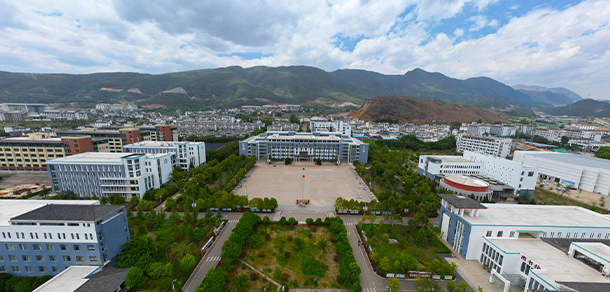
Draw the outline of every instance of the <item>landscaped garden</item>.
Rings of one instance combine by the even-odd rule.
[[[359,280],[360,268],[355,261],[351,247],[347,241],[346,229],[340,218],[327,218],[323,221],[319,219],[315,222],[311,219],[307,219],[308,226],[297,226],[294,218],[283,218],[278,222],[270,222],[268,217],[261,218],[251,213],[246,213],[223,246],[222,265],[217,269],[211,268],[197,291],[261,291],[266,287],[272,287],[267,280],[237,260],[240,259],[287,288],[347,289],[351,291],[362,291]]]
[[[358,230],[362,233],[363,230],[367,238],[365,245],[371,247],[370,257],[374,263],[373,265],[377,272],[383,275],[389,273],[402,274],[407,275],[409,271],[422,271],[429,272],[435,275],[449,276],[454,274],[455,266],[444,263],[436,253],[450,253],[450,251],[437,237],[435,233],[441,232],[437,227],[430,228],[427,217],[422,214],[417,214],[414,218],[409,221],[409,225],[373,224],[363,224],[364,220],[374,222],[372,218],[366,215],[358,225]]]

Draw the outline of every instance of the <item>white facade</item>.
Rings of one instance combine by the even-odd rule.
[[[346,135],[351,137],[351,126],[347,123],[342,122],[344,121],[327,121],[311,120],[309,125],[311,132],[328,132],[339,133],[342,135]]]
[[[482,170],[480,174],[492,178],[509,185],[515,187],[515,194],[521,194],[528,192],[533,195],[538,177],[538,167],[532,166],[526,166],[519,162],[509,160],[502,158],[494,157],[470,151],[465,151],[463,157],[483,164]]]
[[[466,135],[461,134],[457,136],[456,145],[456,151],[459,152],[469,151],[478,152],[497,157],[505,158],[510,154],[512,139],[508,138],[481,137]]]
[[[197,167],[206,163],[206,159],[205,142],[172,142],[150,141],[143,141],[141,142],[135,143],[123,146],[126,152],[133,153],[175,153],[176,157],[176,164],[181,167],[184,171],[188,171],[191,166]]]
[[[90,196],[107,197],[114,194],[122,195],[128,201],[133,195],[141,198],[147,190],[158,188],[162,184],[167,182],[170,174],[174,153],[151,154],[111,153],[90,152],[47,161],[47,167],[50,181],[54,193],[70,190],[81,196]]]
[[[420,155],[419,159],[418,170],[421,170],[420,175],[425,175],[433,180],[434,175],[439,174],[481,174],[484,164],[480,161],[475,161],[458,156],[444,156],[424,155]]]
[[[610,195],[610,161],[608,160],[581,155],[568,154],[552,152],[538,151],[515,151],[513,160],[524,165],[538,167],[540,176],[548,180],[553,180],[562,184],[572,186],[586,191],[598,193],[604,195]]]
[[[542,137],[548,140],[557,142],[561,142],[561,137],[566,136],[572,139],[585,139],[600,142],[603,133],[595,131],[588,130],[568,129],[538,129],[533,131],[533,135]]]

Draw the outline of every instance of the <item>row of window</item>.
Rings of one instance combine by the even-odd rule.
[[[76,256],[75,255],[76,262],[80,263],[84,262],[85,257],[80,255]],[[28,255],[22,255],[22,261],[25,262],[30,262],[32,258]],[[35,257],[37,262],[44,262],[45,260],[43,255],[36,255]],[[17,262],[17,256],[15,255],[9,255],[9,258],[8,258],[10,262]],[[53,255],[49,255],[49,261],[52,262],[56,262],[58,261],[57,256]],[[63,256],[63,261],[66,262],[70,262],[72,261],[70,256],[66,255]],[[89,256],[89,260],[92,262],[97,262],[97,256]],[[0,254],[0,262],[4,262],[4,257]]]
[[[497,231],[496,237],[503,237],[503,231]],[[488,232],[487,230],[486,237],[490,237],[492,236],[492,232],[490,229]],[[510,237],[514,237],[515,235],[515,231],[510,231],[509,236]]]
[[[5,246],[6,250],[10,251],[15,250],[14,244],[6,243]],[[32,250],[37,251],[38,251],[42,250],[42,246],[39,244],[32,244]],[[23,251],[27,251],[28,249],[28,244],[18,244],[20,250]],[[55,249],[55,245],[51,244],[46,244],[46,250],[49,251],[54,251]],[[79,244],[73,244],[73,250],[76,251],[82,251],[82,246]],[[60,250],[63,251],[68,251],[68,245],[64,244],[60,244]],[[87,250],[90,251],[94,251],[96,250],[95,245],[87,245]],[[1,256],[0,255],[0,260],[2,260]]]
[[[550,290],[545,287],[539,282],[532,278],[529,283],[528,288],[528,289],[533,290]]]
[[[478,165],[444,165],[444,168],[450,168],[467,169],[479,169],[482,167]],[[443,165],[441,165],[440,168],[443,168]]]
[[[11,268],[12,272],[17,273],[21,272],[21,271],[19,266],[12,266]],[[48,269],[44,266],[39,266],[38,269],[40,273],[46,273]],[[25,272],[29,273],[33,273],[33,267],[31,266],[25,266]],[[60,271],[59,267],[57,266],[52,266],[52,272],[55,273],[59,273]],[[0,273],[4,272],[8,272],[5,266],[0,266]],[[67,269],[68,267],[69,266],[64,267]]]
[[[16,238],[17,239],[26,239],[24,232],[15,232]],[[12,237],[11,232],[2,232],[2,235],[4,239],[12,239]],[[31,239],[40,239],[38,233],[36,232],[29,232],[30,238]],[[78,233],[70,233],[72,240],[80,240],[80,234]],[[84,235],[84,239],[87,240],[94,240],[94,238],[91,233],[83,233]],[[43,235],[44,239],[53,239],[53,234],[49,232],[49,233],[44,232]],[[57,239],[66,239],[66,233],[59,233],[58,231],[57,235]],[[73,225],[68,225],[71,226]]]
[[[585,232],[580,233],[576,232],[572,233],[569,232],[565,233],[565,238],[578,238],[580,235],[580,238],[585,238],[587,233]],[[556,237],[557,238],[561,238],[562,236],[562,232],[557,232],[555,235],[555,232],[550,232],[548,237],[552,238]],[[602,235],[602,233],[597,233],[597,237],[595,233],[589,233],[589,238],[594,238],[601,239]],[[610,237],[610,233],[605,233],[605,239],[609,239]],[[544,232],[542,236],[543,237],[547,237],[547,232]]]
[[[22,152],[43,152],[46,150],[43,148],[39,148],[35,149],[29,148],[31,149],[26,148],[22,148],[21,151]],[[56,148],[52,149],[46,149],[47,152],[62,152],[63,150],[63,148]],[[12,148],[14,149],[8,148],[4,148],[4,151],[9,152],[12,150],[14,152],[20,151],[19,150],[19,148]]]

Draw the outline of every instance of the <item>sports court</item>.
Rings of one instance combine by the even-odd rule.
[[[359,184],[354,175],[350,170],[351,166],[347,165],[336,166],[329,162],[324,163],[320,167],[311,162],[295,162],[289,166],[281,162],[275,162],[275,167],[260,161],[251,176],[237,194],[242,195],[246,187],[250,199],[254,198],[275,197],[279,206],[297,206],[296,201],[301,198],[310,200],[308,207],[323,206],[333,206],[337,197],[342,197],[347,200],[356,200],[359,190]],[[364,190],[360,190],[361,200],[367,202],[371,199],[365,194]]]

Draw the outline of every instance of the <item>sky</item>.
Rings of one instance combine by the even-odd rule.
[[[222,1],[190,0],[11,0],[0,0],[0,70],[16,72],[57,73],[127,72],[162,73],[238,65],[243,67],[305,65],[318,67],[328,71],[347,68],[369,70],[387,74],[400,74],[418,68],[462,79],[479,76],[487,76],[509,85],[521,84],[568,88],[587,98],[610,99],[610,0],[573,1],[567,0],[380,0],[342,1],[320,0],[295,1],[277,0]]]

